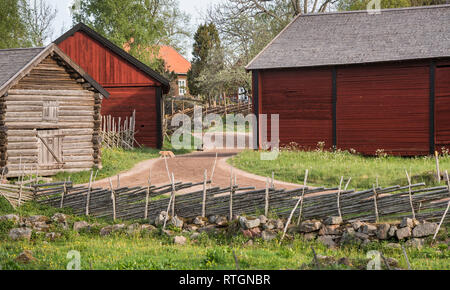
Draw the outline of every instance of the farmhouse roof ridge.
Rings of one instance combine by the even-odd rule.
[[[81,31],[87,34],[94,39],[130,63],[149,76],[161,83],[164,87],[169,88],[169,81],[164,77],[128,53],[118,46],[113,43],[85,24],[80,22],[71,29],[55,40],[53,43],[59,44],[68,38],[72,36],[77,32]]]
[[[180,53],[173,47],[169,45],[160,45],[159,48],[159,57],[160,57],[165,61],[166,65],[166,69],[167,69],[176,73],[177,74],[187,74],[191,67],[191,62],[188,60]]]
[[[56,54],[64,60],[70,67],[76,71],[101,94],[105,97],[108,98],[110,94],[99,84],[82,69],[76,64],[53,43],[45,47],[25,48],[5,49],[0,51],[0,66],[2,69],[0,72],[0,96],[2,96],[5,92],[19,81],[35,66],[52,53]]]
[[[386,9],[382,9],[378,14],[369,14],[367,10],[304,14],[298,16],[288,25],[247,65],[246,70],[324,66],[369,63],[450,57],[450,4],[441,5]]]

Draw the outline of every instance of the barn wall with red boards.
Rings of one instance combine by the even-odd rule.
[[[325,142],[327,148],[335,147],[346,150],[353,149],[365,155],[374,155],[381,150],[389,154],[405,156],[426,155],[443,147],[450,148],[450,60],[423,60],[399,62],[311,68],[253,70],[255,101],[258,105],[257,114],[280,114],[280,144],[285,145],[294,142],[303,147],[313,149],[320,142]]]
[[[317,68],[298,70],[269,70],[260,72],[260,99],[262,100],[259,104],[261,114],[268,114],[269,141],[271,140],[270,131],[270,118],[271,114],[279,114],[280,129],[279,136],[281,144],[288,144],[293,141],[307,149],[316,148],[318,142],[325,142],[326,146],[332,147],[332,75],[330,69],[318,69]]]
[[[131,116],[134,110],[136,110],[136,140],[141,144],[150,147],[161,147],[162,142],[160,134],[160,116],[157,111],[159,103],[157,91],[161,89],[161,84],[115,53],[82,31],[78,31],[57,45],[93,78],[105,88],[111,95],[108,100],[103,100],[102,109],[102,115],[110,115],[114,117],[120,117],[124,119]]]
[[[419,63],[401,63],[397,64],[387,64],[352,66],[337,69],[337,144],[339,148],[348,149],[353,148],[364,154],[373,154],[378,150],[383,150],[387,153],[399,155],[415,155],[428,154],[430,147],[429,141],[430,131],[429,121],[430,117],[429,95],[430,87],[430,71],[429,64]]]

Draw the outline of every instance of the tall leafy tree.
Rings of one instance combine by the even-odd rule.
[[[158,45],[163,44],[171,45],[177,48],[181,47],[182,39],[190,34],[186,29],[189,18],[178,9],[178,0],[138,0],[134,1],[124,0],[75,0],[73,10],[73,23],[83,22],[88,25],[120,47],[126,46],[131,54],[150,66],[155,69],[159,70],[163,70],[161,62],[156,56],[158,55]]]
[[[34,0],[25,7],[24,12],[24,21],[26,25],[29,40],[33,46],[43,46],[46,41],[52,37],[53,33],[52,25],[56,16],[57,10],[50,5],[46,3],[42,0]]]
[[[226,0],[210,8],[207,14],[207,20],[215,24],[219,33],[224,48],[225,58],[225,67],[220,73],[221,79],[227,82],[226,86],[227,94],[232,95],[237,93],[239,88],[243,88],[249,93],[251,89],[251,76],[245,71],[244,67],[287,25],[291,22],[294,17],[301,14],[326,12],[334,9],[338,0]]]
[[[30,41],[28,39],[27,28],[26,24],[24,20],[24,7],[25,9],[28,3],[24,0],[0,0],[0,49],[10,48],[27,47],[31,45]]]
[[[213,23],[206,23],[199,26],[197,31],[194,37],[193,52],[192,53],[193,57],[191,69],[188,73],[188,82],[189,90],[192,95],[200,95],[205,93],[200,85],[199,86],[198,78],[207,65],[208,63],[208,58],[212,50],[220,48],[221,44],[218,31]],[[215,61],[218,62],[217,58]]]

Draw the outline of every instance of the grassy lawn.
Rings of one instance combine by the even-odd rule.
[[[68,251],[75,250],[81,253],[81,268],[86,270],[117,269],[124,270],[147,269],[190,269],[235,269],[233,249],[239,261],[240,269],[315,269],[311,247],[312,245],[318,255],[333,256],[336,260],[343,257],[349,258],[353,265],[351,269],[365,268],[367,264],[367,253],[372,250],[381,251],[384,256],[397,259],[401,268],[408,268],[401,249],[386,248],[386,243],[374,243],[364,247],[346,246],[334,251],[317,242],[308,242],[298,237],[294,240],[285,240],[280,247],[277,240],[267,242],[257,239],[251,247],[245,245],[248,240],[241,235],[233,236],[221,235],[209,236],[204,233],[195,240],[190,240],[188,234],[184,234],[188,239],[186,245],[174,245],[171,238],[156,231],[148,234],[131,234],[119,233],[106,237],[100,237],[98,233],[101,227],[107,224],[107,221],[90,219],[83,217],[69,217],[69,225],[70,229],[74,221],[84,220],[101,224],[87,232],[77,232],[59,229],[62,236],[54,241],[48,241],[45,237],[33,234],[31,241],[16,242],[9,240],[7,234],[13,226],[10,222],[0,222],[0,267],[5,270],[10,269],[38,269],[65,270],[69,261],[67,257]],[[408,255],[413,269],[450,269],[450,254],[445,244],[432,247],[425,247],[421,250],[408,249]],[[23,215],[41,214],[50,216],[59,210],[28,204],[18,211]],[[31,250],[36,260],[27,265],[14,260],[24,250]],[[350,269],[346,265],[322,265],[321,269]],[[0,200],[0,214],[15,212]]]
[[[384,256],[398,259],[400,268],[407,269],[407,265],[400,249],[388,249],[382,245],[370,246],[360,250],[356,248],[345,248],[338,250],[331,250],[320,244],[303,241],[299,239],[286,245],[280,246],[275,242],[257,242],[252,246],[246,246],[237,238],[229,240],[219,240],[203,235],[197,242],[191,241],[182,246],[175,245],[167,238],[154,233],[147,236],[127,236],[123,234],[104,238],[93,234],[82,234],[78,236],[74,233],[65,236],[61,240],[49,243],[38,239],[32,242],[4,242],[0,244],[0,264],[4,270],[29,269],[52,270],[65,270],[68,264],[67,253],[72,250],[80,251],[81,257],[81,269],[86,270],[199,270],[203,269],[218,270],[236,270],[232,252],[234,248],[241,270],[254,270],[315,269],[312,263],[313,257],[311,246],[313,245],[317,254],[331,256],[337,259],[344,257],[350,257],[354,267],[339,265],[328,266],[322,265],[321,269],[347,269],[364,268],[367,263],[366,255],[371,250],[381,250]],[[436,248],[426,248],[421,250],[408,250],[408,254],[413,270],[450,270],[448,251],[442,251]],[[26,264],[17,263],[15,259],[23,250],[31,250],[36,261]],[[227,243],[234,243],[233,248]]]
[[[159,157],[159,153],[161,150],[168,150],[172,151],[177,155],[190,153],[193,150],[188,150],[184,149],[180,150],[174,150],[170,142],[166,141],[163,149],[143,148],[139,148],[132,150],[102,148],[102,160],[103,168],[98,171],[96,180],[100,180],[109,177],[113,176],[119,173],[130,169],[140,162]],[[62,172],[53,177],[53,181],[63,181],[69,177],[76,184],[88,183],[90,178],[91,171],[82,171],[84,172],[72,173]]]
[[[274,171],[276,179],[289,182],[303,184],[305,170],[309,169],[308,184],[316,186],[338,187],[341,175],[346,179],[353,178],[349,188],[364,189],[371,188],[376,182],[377,177],[380,186],[407,185],[405,170],[411,171],[412,183],[424,182],[428,185],[436,185],[435,176],[435,162],[434,157],[423,157],[407,158],[387,156],[377,157],[366,157],[345,152],[337,152],[315,151],[311,152],[282,150],[276,160],[266,161],[260,159],[260,151],[247,150],[230,160],[229,163],[243,170],[262,176],[271,176]],[[442,171],[450,168],[450,156],[440,156],[440,167]]]

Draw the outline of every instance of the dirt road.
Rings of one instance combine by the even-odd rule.
[[[230,183],[230,176],[231,166],[225,161],[240,152],[237,148],[236,150],[221,150],[217,151],[213,150],[201,152],[195,152],[190,154],[178,156],[172,159],[167,159],[169,171],[174,173],[175,181],[192,182],[202,182],[205,169],[207,170],[208,179],[210,179],[215,159],[217,153],[218,157],[213,179],[213,186],[228,187]],[[150,172],[153,185],[162,185],[170,183],[164,159],[153,159],[139,163],[131,170],[120,174],[120,186],[146,186]],[[250,186],[258,188],[265,188],[265,178],[236,169],[233,169],[237,176],[237,182],[240,186],[245,187]],[[278,188],[292,189],[302,187],[299,185],[276,181],[274,185]],[[96,182],[93,187],[109,187],[109,180],[105,179]],[[114,187],[117,185],[117,176],[112,178]]]

